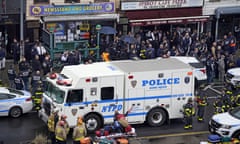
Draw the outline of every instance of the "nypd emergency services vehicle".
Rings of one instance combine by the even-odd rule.
[[[127,120],[132,124],[148,122],[149,125],[154,126],[159,126],[169,119],[182,118],[183,116],[180,110],[189,98],[193,98],[194,94],[194,80],[192,67],[176,59],[168,58],[169,59],[153,60],[139,60],[135,61],[131,60],[106,62],[99,62],[85,65],[83,64],[64,67],[60,74],[51,74],[46,81],[46,89],[43,95],[42,104],[42,108],[39,112],[39,116],[46,122],[49,115],[52,109],[58,109],[60,114],[66,114],[68,122],[71,128],[76,125],[78,115],[79,116],[83,116],[87,129],[91,132],[99,128],[105,124],[108,124],[113,122],[114,111],[118,110],[119,112],[124,113],[130,108],[132,108],[131,112],[128,115]]]

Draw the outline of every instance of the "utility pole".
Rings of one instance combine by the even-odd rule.
[[[24,13],[24,7],[23,9],[24,1],[25,0],[20,0],[20,40],[24,40],[24,36],[23,31],[24,24],[23,20],[24,16],[23,17]]]

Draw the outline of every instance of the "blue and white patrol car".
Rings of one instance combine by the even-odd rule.
[[[30,92],[17,90],[15,89],[4,87],[0,87],[0,116],[10,116],[15,118],[19,117],[23,114],[31,111],[33,106],[32,99],[31,101],[31,96]]]
[[[212,116],[211,120],[209,122],[209,130],[211,133],[215,133],[223,137],[226,137],[239,138],[240,134],[240,107],[237,107],[227,112],[218,114]]]

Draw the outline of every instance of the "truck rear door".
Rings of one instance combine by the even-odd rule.
[[[192,75],[191,71],[178,71],[180,72],[176,72],[172,73],[172,78],[175,79],[180,79],[175,81],[179,81],[173,84],[172,85],[172,93],[170,115],[171,118],[179,118],[183,116],[183,115],[180,111],[183,107],[184,104],[186,104],[188,98],[191,98],[193,95],[192,90],[194,86],[193,81]]]

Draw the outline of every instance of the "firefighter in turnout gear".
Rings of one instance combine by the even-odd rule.
[[[34,95],[32,97],[34,102],[34,106],[35,110],[40,110],[41,108],[41,101],[43,93],[43,89],[42,82],[40,81],[38,81],[38,84],[36,89],[35,90],[32,95]]]
[[[73,144],[81,144],[80,141],[80,140],[84,139],[87,134],[87,130],[86,129],[85,124],[82,119],[82,117],[78,117],[77,124],[77,125],[73,130],[72,139],[73,137]]]
[[[189,97],[187,104],[186,103],[183,107],[184,121],[185,122],[184,129],[192,129],[192,125],[193,117],[195,114],[195,109],[193,105],[193,100],[190,98]]]
[[[204,117],[205,108],[207,105],[207,98],[205,94],[205,92],[203,88],[204,88],[204,86],[200,86],[200,90],[198,95],[197,98],[196,103],[197,101],[197,106],[198,110],[197,115],[198,122],[202,122],[204,120],[203,116]]]
[[[223,113],[225,110],[225,106],[221,98],[222,97],[217,97],[217,100],[213,103],[214,109],[215,107],[214,114]]]
[[[231,98],[232,98],[232,94],[234,94],[230,91],[228,90],[224,91],[223,89],[222,94],[222,100],[225,107],[224,110],[226,112],[231,109],[233,108],[233,102]]]
[[[56,144],[66,144],[67,136],[67,132],[65,126],[64,128],[65,122],[62,120],[60,120],[57,124],[55,131]]]
[[[59,119],[58,112],[58,110],[53,110],[49,117],[48,118],[47,124],[48,126],[49,138],[51,139],[51,143],[54,144],[56,144],[55,133],[55,131],[56,125]]]

